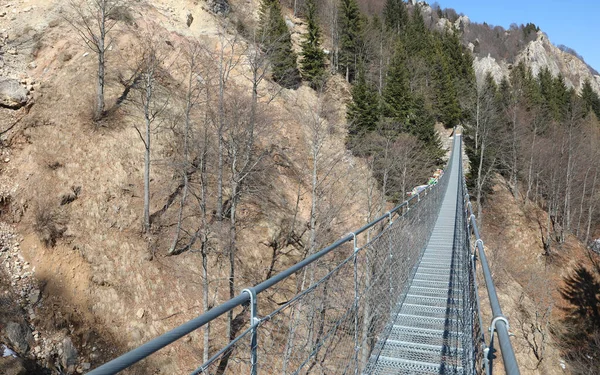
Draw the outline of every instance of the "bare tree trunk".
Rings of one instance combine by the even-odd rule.
[[[482,141],[480,153],[477,181],[477,190],[476,194],[477,210],[477,217],[478,224],[481,228],[483,224],[482,221],[482,208],[481,203],[483,184],[482,178],[483,160],[484,162],[485,143]]]
[[[105,51],[106,29],[106,0],[102,0],[100,7],[101,16],[99,24],[100,32],[100,36],[97,41],[98,47],[98,62],[97,79],[96,118],[98,119],[102,117],[104,110],[105,102],[104,104],[105,68]]]
[[[144,118],[145,122],[145,142],[144,165],[144,231],[147,232],[150,230],[150,173],[150,165],[151,161],[150,157],[151,147],[151,127],[152,121],[150,107],[152,101],[153,89],[153,79],[154,71],[150,69],[147,73],[145,88]]]
[[[225,101],[224,94],[225,90],[225,86],[224,61],[224,46],[221,45],[219,64],[219,86],[218,109],[217,154],[218,152],[217,183],[216,217],[220,222],[223,218],[223,190],[224,156],[224,139],[225,117],[225,109],[224,111]]]
[[[189,61],[188,84],[186,95],[186,99],[184,131],[184,157],[182,170],[184,182],[184,184],[178,217],[178,221],[173,239],[172,244],[169,250],[169,254],[173,254],[177,247],[181,230],[183,216],[183,212],[187,198],[189,185],[188,171],[189,165],[189,156],[190,152],[189,148],[189,144],[191,121],[191,113],[193,105],[194,83],[194,76],[196,65],[196,51],[190,49]]]
[[[513,103],[512,129],[511,160],[512,164],[511,169],[510,182],[513,193],[514,198],[517,199],[519,198],[518,183],[518,160],[517,143],[518,145],[517,128],[518,115],[517,113],[518,107],[518,103],[515,98],[515,103]]]
[[[572,181],[573,169],[574,169],[572,137],[573,127],[572,120],[569,126],[569,132],[567,148],[567,155],[568,153],[567,162],[566,180],[565,183],[566,186],[565,191],[564,204],[563,229],[569,233],[571,226],[571,199]]]
[[[97,56],[98,65],[96,75],[96,101],[94,111],[94,115],[95,119],[99,119],[103,116],[105,108],[104,89],[105,91],[105,71],[106,67],[105,54],[107,47],[107,37],[117,22],[117,18],[111,16],[117,7],[121,7],[126,6],[119,0],[69,0],[69,7],[73,14],[68,14],[63,17],[73,28],[89,49],[91,49]]]
[[[532,187],[533,175],[532,176],[533,170],[533,164],[535,152],[537,132],[537,118],[534,118],[534,125],[532,141],[530,152],[530,157],[528,171],[528,186],[526,194],[526,202],[530,201],[529,200],[530,195]],[[537,193],[537,188],[536,190],[536,195]]]
[[[588,167],[585,174],[583,186],[583,189],[580,201],[579,213],[577,223],[576,235],[579,237],[581,232],[581,221],[583,213],[584,202],[586,193],[587,183],[589,172],[591,171],[591,167]]]
[[[238,188],[238,183],[232,178],[232,187],[231,185],[232,193],[230,215],[229,242],[228,252],[229,264],[229,274],[228,278],[229,292],[229,299],[235,298],[235,263],[237,240],[237,227],[236,218],[237,202]],[[236,338],[232,336],[233,333],[231,324],[233,319],[233,310],[228,311],[228,335],[230,341]],[[235,157],[233,162],[235,163]]]
[[[209,225],[207,203],[208,198],[207,179],[207,157],[209,144],[208,127],[209,120],[207,111],[205,116],[204,133],[201,143],[200,178],[200,208],[202,229],[201,244],[202,271],[203,308],[205,313],[210,309],[209,298],[209,285],[210,283],[208,271],[208,255],[210,230]],[[203,343],[203,360],[205,364],[210,356],[210,348],[209,343],[211,326],[208,322],[204,328]],[[209,96],[210,90],[206,89],[207,103],[210,103]]]
[[[585,239],[585,244],[589,243],[590,239],[590,233],[592,220],[592,216],[595,209],[595,202],[594,200],[596,192],[596,186],[598,174],[598,168],[596,167],[593,183],[590,196],[590,202],[588,210],[588,220]]]

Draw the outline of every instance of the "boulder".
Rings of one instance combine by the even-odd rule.
[[[210,11],[216,14],[226,14],[228,13],[230,9],[230,4],[229,6],[228,0],[207,0],[207,4]]]
[[[68,337],[63,340],[63,345],[62,356],[61,360],[64,367],[67,368],[77,365],[77,360],[78,354],[70,338]]]
[[[0,106],[9,107],[7,108],[17,109],[25,105],[28,100],[28,96],[29,92],[25,87],[21,85],[19,81],[14,79],[0,79]]]
[[[25,354],[29,349],[29,345],[33,340],[33,336],[31,331],[29,327],[25,324],[21,324],[14,322],[9,322],[6,327],[6,335],[8,339],[16,351],[20,354]]]

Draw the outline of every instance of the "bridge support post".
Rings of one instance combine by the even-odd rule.
[[[358,375],[360,365],[358,360],[360,347],[359,338],[359,308],[358,301],[359,303],[358,269],[358,262],[357,255],[359,250],[356,233],[350,233],[353,237],[353,259],[354,281],[354,353],[353,357],[354,365],[354,374]]]
[[[251,375],[257,375],[257,329],[261,319],[258,318],[257,303],[257,297],[255,289],[252,286],[252,288],[243,289],[242,293],[247,293],[250,297],[250,324],[252,329],[251,334],[251,341],[250,345],[251,357]]]

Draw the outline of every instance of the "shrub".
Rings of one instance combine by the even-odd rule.
[[[66,230],[66,221],[64,215],[50,205],[48,204],[40,204],[37,208],[35,215],[34,229],[39,238],[44,244],[47,247],[54,247],[57,241],[62,237]]]

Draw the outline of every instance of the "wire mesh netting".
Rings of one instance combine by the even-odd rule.
[[[447,169],[436,185],[353,233],[348,234],[331,245],[226,302],[92,371],[96,375],[113,374],[125,368],[144,370],[145,360],[149,355],[171,344],[171,352],[182,351],[175,341],[203,326],[207,361],[191,374],[362,374],[366,375],[471,374],[489,373],[493,356],[486,357],[488,349],[483,329],[477,280],[478,274],[483,272],[492,309],[500,326],[495,326],[502,349],[503,361],[510,374],[520,374],[508,334],[508,323],[502,315],[468,195],[462,169],[461,137],[457,135]],[[368,237],[363,247],[357,236]],[[191,358],[199,358],[199,352],[189,352]],[[481,259],[479,271],[476,253]]]
[[[287,280],[286,286],[264,291],[258,297],[258,321],[253,328],[248,323],[245,331],[193,374],[218,374],[253,373],[251,344],[252,328],[256,329],[257,344],[255,348],[256,363],[254,370],[263,374],[357,374],[364,370],[381,334],[386,328],[392,315],[405,298],[406,286],[410,281],[432,231],[447,184],[447,178],[442,177],[436,187],[424,191],[408,205],[403,207],[393,221],[383,222],[366,245],[356,249],[351,243],[343,244],[327,255],[299,271]],[[277,307],[272,309],[274,300]]]

